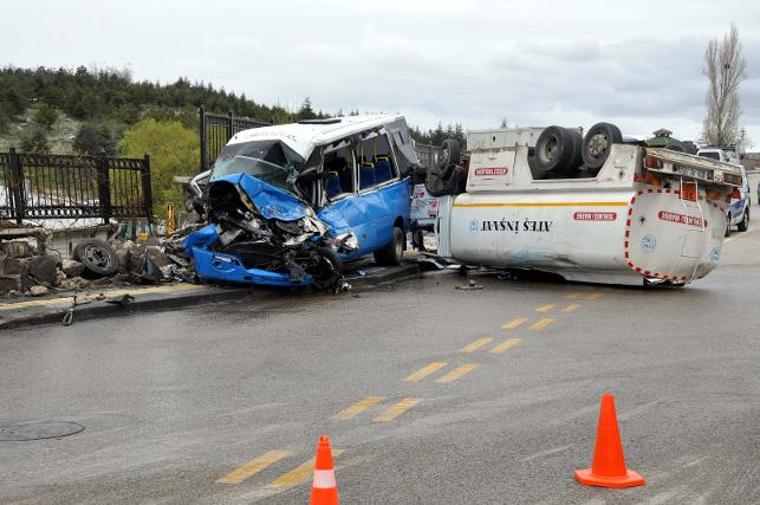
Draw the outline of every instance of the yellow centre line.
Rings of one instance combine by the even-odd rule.
[[[548,305],[543,305],[535,309],[536,312],[540,312],[543,313],[548,312],[554,309],[555,306],[552,304],[546,304]]]
[[[370,396],[359,401],[350,406],[333,416],[331,420],[337,421],[344,420],[348,420],[383,401],[386,398],[380,397]]]
[[[380,415],[374,418],[374,422],[381,422],[385,423],[390,422],[396,418],[421,402],[422,398],[408,397],[389,407]]]
[[[511,338],[499,344],[493,348],[489,351],[492,354],[501,354],[505,352],[509,349],[516,346],[521,343],[522,339]]]
[[[530,329],[536,331],[542,329],[550,324],[555,320],[550,318],[546,318],[538,321],[531,326],[530,325]]]
[[[514,329],[518,327],[524,323],[527,322],[527,318],[522,317],[518,317],[510,321],[504,325],[503,324],[502,329],[509,330]]]
[[[478,364],[473,364],[470,363],[462,365],[440,378],[435,381],[437,383],[449,383],[454,381],[460,378],[470,372],[474,369],[478,367]]]
[[[580,304],[569,304],[561,310],[561,312],[566,313],[570,313],[574,312],[583,306]]]
[[[493,339],[490,337],[482,337],[463,347],[459,352],[462,353],[471,353],[477,350],[490,343]]]
[[[299,466],[293,470],[283,475],[271,483],[271,486],[279,488],[284,488],[294,486],[304,482],[310,477],[312,476],[315,463],[315,458],[313,458]],[[335,459],[345,451],[341,449],[332,449],[332,454]]]
[[[572,293],[565,296],[565,298],[571,300],[575,300],[580,299],[583,295],[582,293],[574,292],[576,293]]]
[[[223,484],[239,484],[252,476],[262,471],[273,464],[290,455],[290,451],[284,450],[271,450],[254,459],[217,480],[216,483]]]
[[[416,382],[422,380],[422,379],[446,366],[446,363],[440,362],[433,362],[420,369],[406,377],[403,381],[410,382]]]
[[[599,299],[603,296],[602,293],[596,292],[590,294],[585,297],[586,300],[595,300]]]

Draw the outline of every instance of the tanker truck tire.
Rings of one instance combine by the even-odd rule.
[[[608,123],[597,123],[588,130],[583,143],[582,156],[585,166],[590,169],[598,170],[603,166],[611,150],[612,145],[618,143],[622,143],[623,138],[620,129],[615,125]]]
[[[559,126],[553,125],[543,130],[536,143],[534,150],[534,177],[539,179],[544,178],[551,173],[566,173],[571,171],[578,166],[572,166],[578,155],[577,138],[572,131]]]
[[[460,158],[461,148],[459,142],[454,139],[445,139],[442,143],[438,161],[439,168],[442,179],[447,180],[451,175],[454,166],[458,165]]]

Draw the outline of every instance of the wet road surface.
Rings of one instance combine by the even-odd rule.
[[[319,433],[332,436],[342,504],[569,504],[760,503],[760,343],[757,338],[760,316],[754,307],[760,297],[760,231],[754,230],[734,236],[725,247],[722,267],[686,289],[648,290],[501,280],[492,276],[476,277],[483,290],[461,291],[462,277],[439,275],[355,295],[306,295],[194,307],[190,309],[4,332],[0,338],[0,425],[48,419],[83,424],[83,432],[58,439],[0,443],[0,504],[308,504],[310,464]],[[648,479],[645,487],[615,491],[582,487],[572,479],[572,470],[590,465],[600,394],[614,392],[628,465]]]

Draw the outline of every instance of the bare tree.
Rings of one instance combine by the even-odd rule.
[[[703,132],[704,140],[709,144],[717,146],[725,146],[736,142],[739,130],[739,118],[741,114],[741,107],[738,92],[739,85],[746,79],[746,61],[742,54],[742,46],[736,26],[732,24],[728,33],[724,36],[722,41],[716,38],[710,41],[704,56],[705,64],[703,71],[709,82],[706,100],[707,113],[703,126]]]
[[[742,156],[746,154],[754,145],[751,139],[748,135],[746,128],[742,127],[740,130],[735,142],[737,155],[738,154]]]

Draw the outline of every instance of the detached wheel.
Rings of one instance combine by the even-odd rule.
[[[374,256],[377,264],[385,266],[395,266],[400,264],[403,258],[403,252],[405,244],[405,235],[402,229],[398,227],[394,227],[393,232],[393,238],[391,242],[382,249],[375,252]]]
[[[742,221],[737,225],[738,231],[741,232],[745,232],[748,230],[750,218],[750,213],[749,208],[747,208],[744,213]]]
[[[115,252],[106,241],[95,239],[87,239],[80,242],[75,248],[72,255],[75,260],[81,262],[84,266],[86,271],[92,275],[101,277],[113,275],[118,271],[119,261]]]
[[[582,136],[576,131],[557,126],[550,126],[541,133],[534,149],[534,163],[536,175],[540,178],[552,172],[562,175],[568,175],[574,172],[581,163]]]
[[[622,143],[622,134],[617,126],[607,123],[598,123],[590,128],[586,135],[583,145],[582,156],[584,164],[589,168],[598,170],[603,166],[611,150],[612,145],[618,143]]]

